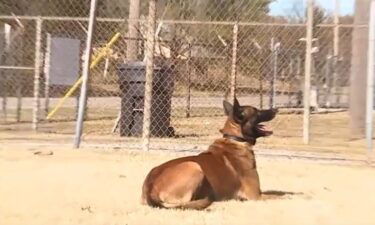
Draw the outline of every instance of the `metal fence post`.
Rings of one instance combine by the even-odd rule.
[[[335,96],[335,101],[336,107],[339,106],[340,102],[340,95],[337,94],[338,86],[339,86],[338,77],[338,72],[337,67],[338,69],[339,49],[339,43],[340,39],[339,34],[340,29],[339,26],[339,14],[340,6],[339,4],[340,0],[334,0],[335,7],[334,16],[334,31],[333,50],[333,78],[332,87],[328,87],[330,88],[334,87],[333,88]]]
[[[50,60],[51,42],[51,35],[49,32],[47,35],[45,58],[44,68],[45,84],[44,94],[45,100],[45,116],[47,117],[49,110],[49,91],[50,75],[49,73],[50,69]]]
[[[1,90],[0,88],[2,100],[2,105],[3,117],[4,121],[7,121],[7,93],[8,89],[7,82],[7,74],[2,68],[0,71],[0,84]],[[4,48],[0,50],[0,64],[3,65],[5,61],[5,57],[8,52],[9,52],[11,43],[11,34],[11,30],[9,25],[8,24],[4,24]]]
[[[292,103],[292,82],[288,82],[288,100],[287,107],[291,107]],[[288,73],[288,78],[291,77],[293,77],[294,62],[293,59],[291,59],[289,65],[289,69],[287,75]]]
[[[41,64],[42,66],[41,59],[41,46],[42,24],[43,20],[41,18],[37,18],[36,23],[36,30],[35,47],[35,51],[34,80],[34,102],[33,109],[32,126],[33,130],[37,130],[38,129],[40,112],[40,80]]]
[[[83,73],[82,78],[83,78],[80,95],[79,101],[79,105],[78,114],[75,133],[74,148],[79,148],[81,141],[82,132],[83,128],[83,123],[85,115],[86,108],[87,102],[87,92],[88,80],[90,73],[90,63],[91,59],[93,34],[94,33],[96,16],[97,6],[97,0],[91,0],[90,11],[88,30],[87,34],[86,45],[83,69]]]
[[[236,22],[233,27],[233,37],[232,56],[231,77],[230,96],[231,99],[230,100],[231,102],[234,100],[236,92],[236,88],[237,70],[237,58],[238,40],[238,32],[239,26],[238,28],[238,23]]]
[[[260,109],[263,109],[263,103],[264,105],[263,100],[264,102],[263,95],[263,75],[264,74],[260,73],[259,80],[259,105]]]
[[[270,79],[270,89],[271,87],[270,94],[269,107],[271,108],[275,108],[276,104],[275,102],[276,100],[276,85],[278,70],[278,55],[280,46],[280,42],[276,43],[276,40],[273,36],[271,39],[271,62],[272,70],[271,68],[272,73],[272,77]]]
[[[366,116],[366,133],[367,147],[369,152],[373,151],[373,121],[374,99],[374,90],[375,68],[375,0],[372,0],[371,3],[370,10],[369,33],[368,59],[367,72],[367,93]]]
[[[2,96],[2,102],[3,120],[6,121],[7,121],[7,81],[5,73],[0,72],[0,81]]]
[[[144,109],[143,128],[142,137],[143,143],[142,148],[145,152],[149,150],[150,136],[151,115],[152,95],[152,87],[154,67],[154,58],[155,36],[156,12],[156,4],[157,0],[149,0],[149,11],[148,22],[147,35],[146,52],[145,50],[146,56],[146,79],[145,86]]]
[[[275,39],[272,40],[274,40],[273,45],[273,51],[272,49],[273,55],[273,69],[272,86],[272,101],[270,104],[270,108],[275,108],[276,106],[276,96],[277,90],[276,90],[278,71],[278,59],[279,43],[275,43]]]
[[[191,109],[191,74],[191,68],[192,70],[191,63],[191,46],[189,42],[188,49],[189,47],[187,59],[186,61],[187,75],[187,93],[188,91],[186,98],[186,118],[188,118],[190,117]]]
[[[21,121],[22,107],[22,87],[23,82],[18,80],[18,82],[16,90],[17,101],[16,114],[16,121],[19,122]]]
[[[312,51],[313,29],[313,16],[314,0],[308,0],[307,11],[306,34],[306,46],[305,67],[305,71],[304,94],[304,104],[303,127],[303,141],[305,144],[309,144],[310,138],[310,98],[311,84],[312,62]]]
[[[270,63],[270,68],[269,83],[270,87],[269,100],[269,108],[272,108],[274,104],[274,90],[275,86],[274,82],[275,72],[275,64],[276,66],[275,59],[275,50],[274,52],[275,46],[275,40],[273,36],[271,39],[270,50],[271,50]]]
[[[325,64],[325,72],[324,93],[324,97],[323,101],[324,105],[325,108],[329,108],[331,105],[331,101],[330,96],[332,92],[331,93],[332,85],[331,87],[332,82],[330,82],[331,80],[332,64],[333,57],[332,54],[328,54],[326,57]],[[335,79],[334,77],[333,80]]]

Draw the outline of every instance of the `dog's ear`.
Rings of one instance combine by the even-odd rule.
[[[234,101],[233,104],[234,102],[233,107],[235,113],[237,111],[238,112],[240,108],[240,106],[239,102],[236,97],[234,97]]]
[[[237,99],[235,97],[234,99],[234,103],[233,105],[227,101],[224,100],[223,103],[224,110],[226,115],[235,120],[238,120],[240,117],[240,105]]]
[[[243,119],[241,113],[240,107],[241,107],[239,103],[239,102],[236,97],[234,97],[233,108],[233,119],[237,121],[241,121]]]
[[[233,108],[232,104],[225,100],[223,102],[223,106],[225,114],[230,117],[233,117]]]

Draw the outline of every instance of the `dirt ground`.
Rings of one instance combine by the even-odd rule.
[[[151,168],[167,160],[178,156],[177,154],[149,153],[134,152],[123,149],[89,149],[73,150],[63,146],[51,147],[43,147],[32,145],[11,144],[0,141],[0,224],[8,225],[15,224],[104,224],[130,224],[134,225],[173,224],[265,224],[270,225],[274,224],[303,225],[329,224],[331,225],[374,224],[375,218],[374,210],[375,206],[375,168],[364,165],[332,165],[306,160],[271,158],[257,154],[258,166],[263,191],[280,191],[293,193],[276,200],[243,202],[233,201],[214,203],[207,211],[191,211],[154,209],[140,204],[141,187],[144,177]]]

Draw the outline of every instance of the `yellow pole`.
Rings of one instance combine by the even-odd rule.
[[[83,79],[81,76],[76,82],[68,91],[64,96],[64,97],[60,99],[56,106],[54,108],[48,115],[46,118],[48,120],[59,110],[67,98],[69,98],[79,86],[82,83]],[[117,41],[120,36],[120,33],[116,33],[112,38],[106,45],[105,47],[101,49],[101,50],[98,54],[93,60],[90,65],[90,69],[93,69],[107,53],[108,49]]]

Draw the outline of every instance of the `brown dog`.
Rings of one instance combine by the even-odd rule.
[[[152,169],[144,181],[142,192],[142,203],[155,207],[193,209],[203,209],[209,206],[213,201],[217,201],[233,199],[244,200],[256,200],[261,198],[261,192],[254,154],[252,147],[255,143],[257,138],[271,135],[272,131],[266,130],[264,126],[260,123],[272,120],[278,111],[274,109],[266,110],[259,110],[250,106],[240,106],[238,100],[235,98],[233,106],[224,100],[224,109],[228,118],[222,130],[223,138],[219,138],[210,146],[208,150],[196,156],[185,157],[172,160]]]

